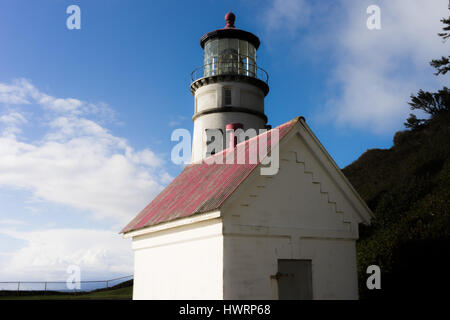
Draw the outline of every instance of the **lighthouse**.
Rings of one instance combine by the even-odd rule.
[[[201,37],[200,44],[204,51],[203,65],[192,73],[191,91],[195,98],[192,162],[121,230],[125,238],[131,238],[134,255],[134,276],[133,299],[358,299],[358,286],[356,252],[359,224],[369,224],[373,214],[344,175],[307,124],[301,115],[270,130],[265,113],[264,100],[269,91],[268,75],[257,63],[257,51],[261,42],[254,34],[235,28],[235,14],[227,13],[225,27],[205,34]],[[244,163],[208,161],[243,150],[245,159],[249,159],[255,141],[266,141],[267,153],[261,152],[259,142],[257,161]],[[235,142],[234,129],[253,129],[260,133],[256,137]],[[280,167],[269,176],[261,173],[275,151]],[[230,143],[217,147],[212,133],[222,132],[225,137],[228,130],[233,138]]]
[[[208,149],[208,145],[213,141],[212,133],[219,131],[225,138],[228,124],[228,129],[253,129],[257,131],[268,128],[267,124],[268,120],[264,108],[264,98],[269,93],[268,73],[257,64],[257,51],[261,43],[257,36],[249,32],[236,28],[235,23],[236,16],[230,12],[225,15],[226,24],[224,28],[208,32],[201,37],[200,44],[203,50],[203,65],[192,72],[190,89],[195,99],[195,106],[193,118],[194,125],[192,147],[192,162],[196,163],[210,155],[221,151],[220,148]],[[226,147],[226,141],[221,144]]]

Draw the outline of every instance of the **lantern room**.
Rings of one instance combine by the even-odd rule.
[[[225,15],[226,25],[224,28],[209,32],[201,37],[200,44],[204,51],[203,60],[203,65],[192,72],[191,79],[194,86],[191,90],[194,94],[195,85],[198,85],[197,81],[205,77],[224,75],[238,75],[250,77],[261,80],[264,84],[260,84],[263,88],[265,95],[268,93],[268,75],[265,70],[257,66],[257,51],[260,45],[260,41],[257,36],[249,32],[236,28],[234,24],[236,17],[231,11]]]

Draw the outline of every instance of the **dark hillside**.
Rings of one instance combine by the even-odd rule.
[[[342,170],[372,210],[376,216],[369,227],[361,226],[361,233],[358,245],[358,260],[360,291],[361,298],[421,296],[429,297],[437,293],[437,289],[446,289],[450,284],[450,279],[448,275],[450,248],[450,112],[446,111],[433,116],[427,123],[411,130],[397,132],[394,137],[394,146],[387,150],[374,149],[366,151],[358,160]],[[381,290],[369,291],[366,287],[366,267],[372,264],[380,265],[382,271]]]

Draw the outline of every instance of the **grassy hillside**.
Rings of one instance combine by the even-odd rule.
[[[372,149],[367,151],[355,162],[342,170],[373,211],[376,217],[369,228],[362,226],[358,249],[358,265],[361,298],[421,296],[429,297],[439,293],[435,290],[447,287],[450,283],[448,274],[450,247],[450,112],[446,111],[435,116],[424,125],[416,129],[397,132],[394,137],[394,146],[388,150]],[[366,267],[372,264],[380,265],[382,272],[382,290],[370,291],[366,289]]]
[[[128,300],[132,299],[133,284],[133,280],[130,280],[107,289],[100,289],[90,292],[71,293],[35,291],[22,291],[18,293],[13,291],[0,291],[0,300],[113,300],[117,299],[122,300]]]

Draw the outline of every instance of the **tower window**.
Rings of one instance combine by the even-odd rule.
[[[224,105],[228,106],[232,104],[232,100],[231,89],[225,89],[224,92]]]

